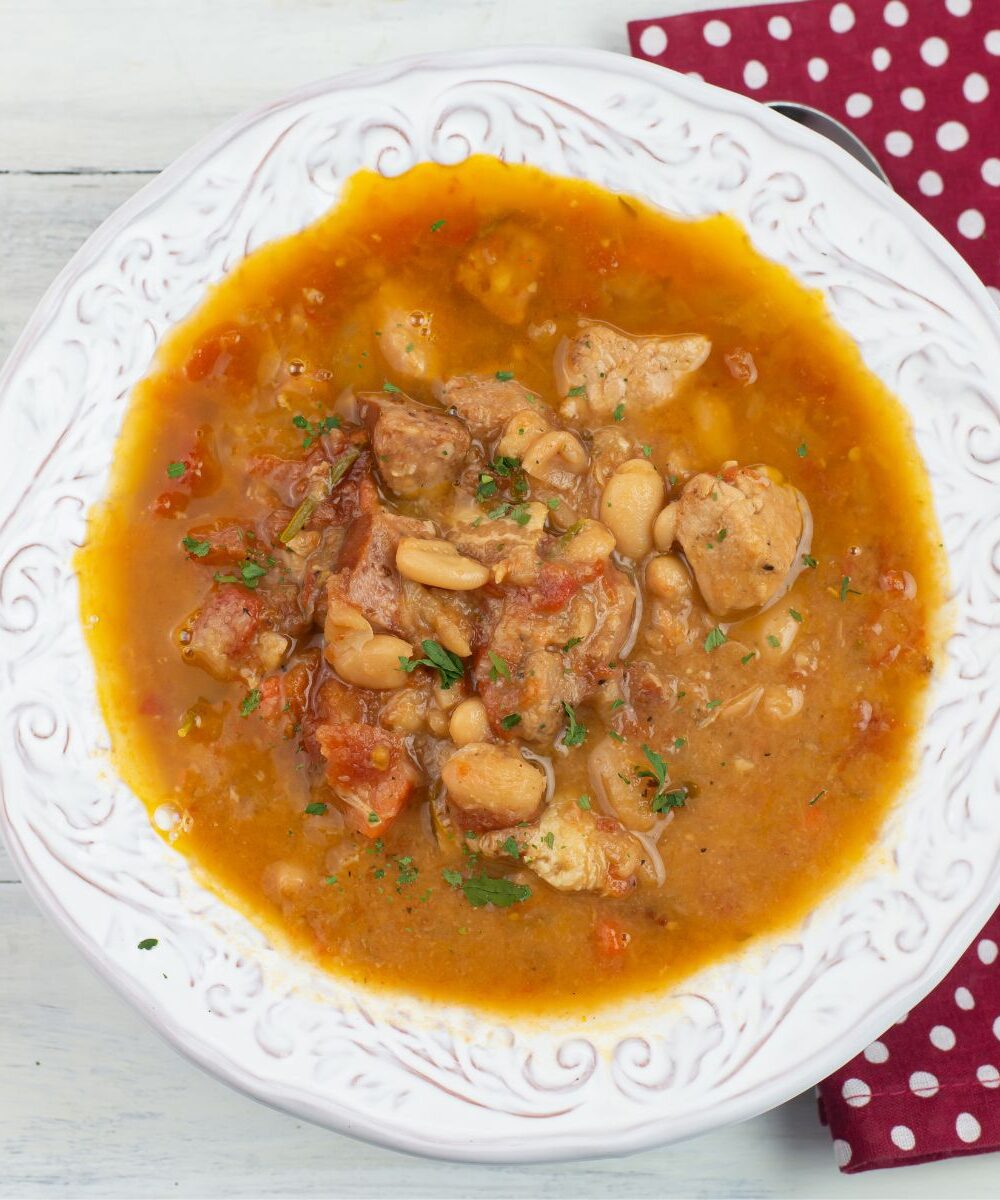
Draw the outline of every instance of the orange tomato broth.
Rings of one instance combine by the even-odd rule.
[[[822,299],[758,254],[733,219],[679,220],[591,185],[479,156],[453,168],[424,164],[395,179],[357,174],[334,209],[307,229],[252,253],[166,340],[128,406],[106,501],[95,510],[78,560],[82,609],[118,773],[152,811],[167,803],[183,816],[169,837],[206,883],[299,953],[358,982],[505,1013],[587,1014],[614,1000],[656,992],[761,936],[795,924],[864,858],[911,769],[935,642],[944,571],[926,477],[902,407],[864,366],[854,342],[831,321]],[[715,471],[728,459],[773,465],[806,496],[814,518],[813,566],[801,572],[784,602],[803,617],[796,643],[808,664],[715,661],[700,650],[665,669],[696,674],[720,701],[755,682],[799,680],[807,700],[794,722],[722,721],[680,703],[659,744],[672,747],[671,775],[694,786],[659,842],[667,879],[621,898],[560,893],[535,879],[529,901],[500,909],[472,907],[440,874],[456,865],[455,852],[439,846],[422,800],[351,862],[351,837],[335,820],[304,813],[315,788],[296,743],[239,714],[244,685],[216,680],[181,659],[175,630],[206,592],[206,573],[179,546],[191,524],[260,511],[246,493],[245,458],[251,451],[301,456],[302,434],[291,416],[322,417],[346,388],[377,389],[392,375],[380,353],[370,298],[386,280],[396,281],[433,320],[442,373],[509,371],[554,404],[553,351],[582,314],[636,333],[702,332],[712,338],[712,355],[677,398],[650,418],[625,420],[649,445],[656,466]],[[455,263],[472,238],[499,218],[514,219],[541,234],[551,252],[525,324],[503,325],[454,284]],[[166,468],[190,452],[196,430],[208,428],[218,460],[182,513],[157,512],[157,499],[172,486]],[[215,725],[205,737],[178,737],[184,714],[197,699],[212,707]],[[726,365],[734,350],[752,354],[758,378],[749,385]],[[562,767],[569,783],[587,789],[582,752]],[[883,586],[904,571],[916,582],[915,599]],[[274,863],[292,864],[297,887],[275,886]],[[436,404],[429,384],[400,381],[414,399]],[[418,870],[411,883],[398,860],[405,855]],[[302,363],[294,377],[278,367]]]

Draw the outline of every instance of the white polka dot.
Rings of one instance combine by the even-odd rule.
[[[880,1040],[876,1040],[866,1047],[863,1053],[866,1060],[871,1063],[876,1064],[881,1064],[886,1062],[889,1057],[889,1051],[885,1044]]]
[[[982,163],[981,174],[984,181],[991,186],[1000,187],[1000,158],[989,158]],[[997,958],[997,945],[989,939],[985,939],[979,943],[978,952],[981,961],[986,965],[991,965]]]
[[[913,150],[913,141],[910,135],[904,131],[895,130],[886,135],[885,144],[887,151],[895,157],[905,157]]]
[[[994,1036],[1000,1041],[1000,1015],[994,1021],[992,1028]]]
[[[954,994],[954,1000],[956,1005],[962,1010],[969,1011],[975,1007],[975,1000],[968,988],[964,987],[958,987]]]
[[[817,57],[812,57],[807,64],[807,71],[811,79],[815,82],[821,82],[826,79],[829,72],[829,67],[827,62],[823,58]]]
[[[936,1076],[929,1072],[923,1071],[917,1071],[910,1074],[909,1083],[910,1090],[917,1096],[926,1099],[932,1098],[937,1094],[940,1085]]]
[[[921,57],[926,64],[933,67],[939,67],[947,61],[949,54],[948,44],[941,38],[936,36],[925,39],[920,48]]]
[[[863,1107],[871,1101],[871,1091],[869,1085],[860,1079],[851,1077],[842,1084],[842,1096],[846,1103],[852,1107]]]
[[[888,49],[884,47],[876,47],[872,53],[872,63],[875,69],[879,71],[883,71],[887,69],[891,63],[892,57]]]
[[[893,1023],[898,1026],[903,1025],[907,1021],[909,1016],[909,1012],[905,1013]]]
[[[972,7],[972,0],[945,0],[946,8],[951,15],[958,17],[964,17],[968,15]]]
[[[962,212],[957,221],[957,227],[962,236],[971,240],[975,240],[981,237],[985,231],[986,223],[982,213],[975,209],[967,209]]]
[[[689,71],[685,74],[691,78],[703,81],[704,77],[700,72],[694,71]]]
[[[929,1039],[932,1045],[939,1050],[947,1052],[953,1049],[956,1043],[956,1038],[954,1032],[950,1027],[943,1025],[935,1025],[930,1032]]]
[[[1000,1071],[997,1067],[990,1064],[984,1064],[977,1068],[976,1075],[978,1081],[985,1087],[989,1089],[995,1089],[1000,1088]]]
[[[908,1126],[902,1125],[897,1125],[892,1127],[890,1134],[891,1142],[900,1149],[906,1151],[912,1150],[915,1146],[916,1140],[912,1130]]]
[[[977,947],[977,954],[981,962],[985,965],[991,965],[997,960],[1000,949],[995,941],[989,938],[985,938],[980,940]],[[988,164],[992,164],[996,163],[1000,170],[1000,159],[988,159],[984,165],[984,179],[985,177],[985,168]]]
[[[929,170],[922,173],[918,180],[918,187],[922,194],[929,197],[935,197],[941,195],[943,191],[943,180],[940,174],[933,170]]]
[[[963,93],[967,101],[971,103],[979,103],[986,99],[990,91],[989,85],[985,77],[976,71],[966,77],[963,84]]]
[[[835,4],[830,14],[830,27],[836,33],[844,33],[850,30],[855,25],[855,15],[849,4],[841,2]]]
[[[724,21],[717,19],[707,21],[703,31],[704,38],[707,43],[715,47],[723,47],[731,41],[731,29]]]
[[[745,85],[752,90],[757,90],[765,86],[768,80],[768,73],[766,67],[758,60],[749,60],[744,69],[743,76]]]
[[[954,151],[963,148],[967,143],[969,139],[968,131],[964,125],[957,121],[946,121],[937,129],[936,140],[941,149],[948,151]]]
[[[871,97],[863,93],[853,93],[847,99],[845,106],[846,111],[850,117],[859,118],[866,116],[871,111],[873,104]]]
[[[668,42],[667,34],[660,26],[650,25],[643,30],[640,36],[640,48],[643,53],[649,56],[658,56],[666,49]]]
[[[852,1149],[849,1143],[841,1139],[834,1139],[833,1147],[835,1162],[839,1169],[848,1165],[852,1157]]]
[[[894,27],[901,27],[905,25],[909,18],[909,13],[906,4],[899,0],[889,0],[883,11],[883,16],[886,23]]]
[[[903,89],[900,95],[900,99],[903,106],[910,111],[916,112],[922,110],[925,105],[925,96],[921,89],[916,87],[911,86]]]
[[[1000,56],[1000,29],[996,29],[988,32],[984,38],[984,44],[985,48],[990,55]]]
[[[791,36],[792,28],[790,21],[785,16],[773,16],[768,23],[768,31],[770,36],[780,41],[786,40]]]
[[[956,1119],[955,1127],[957,1136],[965,1143],[972,1143],[978,1140],[982,1132],[980,1123],[971,1113],[961,1112]]]

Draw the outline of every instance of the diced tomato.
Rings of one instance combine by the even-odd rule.
[[[610,918],[602,917],[597,920],[594,929],[594,940],[598,956],[603,959],[613,961],[618,960],[626,951],[631,941],[631,934],[621,925]]]
[[[337,797],[348,806],[347,815],[358,830],[370,838],[378,837],[398,817],[409,801],[418,780],[417,771],[408,756],[404,742],[399,736],[370,725],[343,721],[321,726],[315,732],[321,753],[326,760],[326,781]]]
[[[184,465],[184,472],[171,482],[170,489],[160,494],[153,503],[152,510],[157,516],[176,516],[186,511],[190,497],[203,497],[211,494],[220,487],[222,476],[221,468],[215,449],[213,432],[210,426],[202,425],[196,430],[193,444],[184,456],[176,460]]]
[[[565,608],[569,601],[580,589],[584,580],[577,574],[560,564],[547,562],[540,569],[538,580],[532,591],[533,603],[538,610],[549,613],[561,611]]]
[[[254,340],[249,330],[236,328],[227,328],[214,331],[201,339],[196,345],[185,365],[184,370],[187,379],[192,382],[224,378],[248,381],[256,377],[257,355]]]
[[[293,737],[300,728],[307,704],[311,682],[319,662],[319,650],[313,649],[303,653],[302,659],[284,673],[268,676],[260,683],[261,701],[257,710],[259,716],[275,725],[286,739]]]

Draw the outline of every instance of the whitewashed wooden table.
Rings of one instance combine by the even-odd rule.
[[[751,1122],[674,1147],[621,1160],[550,1166],[468,1167],[414,1160],[344,1138],[270,1111],[205,1076],[160,1041],[87,967],[77,953],[37,912],[0,846],[0,1197],[102,1196],[571,1197],[621,1196],[916,1197],[997,1195],[1000,1160],[987,1156],[850,1178],[839,1176],[811,1094]],[[185,148],[233,113],[345,68],[425,50],[522,43],[578,44],[626,51],[625,20],[705,5],[666,0],[276,0],[0,0],[0,361],[7,352],[49,281],[107,215]]]

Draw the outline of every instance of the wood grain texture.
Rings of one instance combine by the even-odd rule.
[[[270,1111],[208,1078],[161,1041],[91,970],[32,904],[4,848],[0,849],[0,1197],[138,1196],[535,1197],[663,1196],[878,1197],[994,1196],[997,1162],[988,1156],[851,1178],[839,1176],[811,1094],[743,1125],[670,1148],[615,1161],[532,1167],[471,1167],[419,1161],[353,1141]],[[618,4],[600,0],[194,0],[0,0],[0,361],[57,271],[101,221],[160,168],[218,122],[314,78],[407,52],[464,46],[547,42],[625,50],[625,20],[698,6],[697,0]]]

